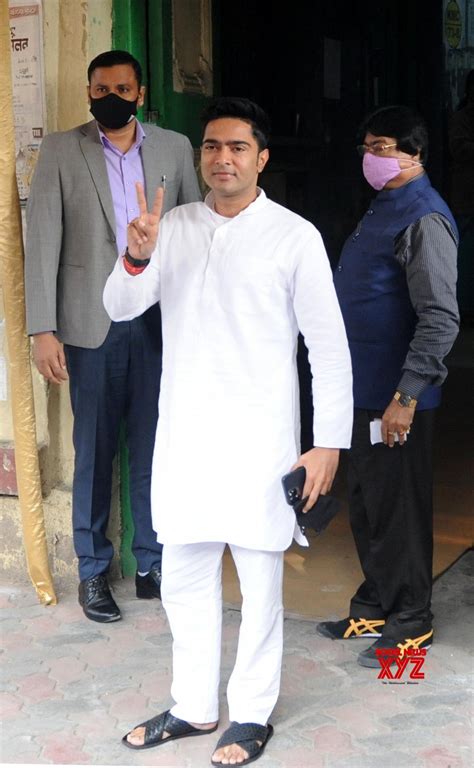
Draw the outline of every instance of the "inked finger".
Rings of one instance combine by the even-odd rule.
[[[152,214],[159,219],[161,217],[161,213],[163,204],[164,194],[164,190],[161,186],[157,190],[154,200],[152,210]]]
[[[140,217],[147,214],[147,204],[143,186],[140,182],[136,182],[136,188],[137,200],[140,213]]]

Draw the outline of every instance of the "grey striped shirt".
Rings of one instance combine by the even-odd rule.
[[[447,370],[443,362],[455,341],[459,327],[459,316],[456,297],[457,259],[457,237],[448,220],[440,214],[431,212],[408,227],[395,239],[395,257],[405,270],[410,298],[418,318],[415,331],[403,367],[403,373],[398,386],[399,390],[417,399],[428,385],[441,385],[446,378]]]

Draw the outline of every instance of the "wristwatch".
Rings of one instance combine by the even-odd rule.
[[[397,390],[394,395],[394,399],[398,402],[400,406],[415,409],[417,404],[417,400],[406,394]]]

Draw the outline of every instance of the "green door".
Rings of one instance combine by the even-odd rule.
[[[200,112],[216,90],[218,80],[215,73],[213,49],[215,40],[216,18],[212,13],[213,0],[208,0],[208,8],[203,0],[122,0],[113,0],[113,18],[112,45],[114,49],[127,50],[140,61],[144,74],[144,83],[147,88],[145,107],[139,112],[139,118],[182,133],[188,136],[196,149],[200,143]],[[131,550],[133,531],[129,491],[129,476],[125,429],[122,429],[120,444],[120,472],[122,524],[121,561],[123,575],[133,575],[136,570],[136,562]]]
[[[114,48],[127,50],[139,60],[143,67],[147,98],[141,119],[184,133],[189,137],[194,147],[198,147],[200,142],[199,114],[219,85],[213,62],[215,58],[217,13],[213,9],[215,3],[211,0],[206,3],[201,0],[128,0],[113,0],[113,24],[112,39]]]

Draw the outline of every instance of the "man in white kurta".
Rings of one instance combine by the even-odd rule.
[[[221,559],[228,543],[237,566],[243,598],[242,618],[237,659],[227,690],[230,721],[266,725],[279,691],[282,645],[282,585],[283,553],[294,537],[305,544],[282,492],[281,477],[297,463],[307,466],[306,493],[328,492],[337,466],[338,449],[349,447],[352,422],[352,377],[346,336],[322,239],[312,224],[268,199],[255,182],[269,156],[251,119],[230,113],[210,117],[205,127],[202,151],[202,173],[211,190],[204,202],[177,207],[162,218],[155,248],[157,224],[142,202],[142,217],[130,226],[127,258],[120,258],[103,291],[105,307],[114,321],[130,320],[160,300],[163,326],[163,368],[152,478],[152,507],[154,527],[164,545],[162,595],[174,638],[173,697],[177,701],[170,714],[203,730],[212,729],[218,718],[218,695],[221,634]],[[299,330],[304,336],[313,375],[314,449],[299,458],[299,403],[296,351]],[[226,764],[233,755],[239,763],[253,753],[234,744],[215,751],[214,764]],[[129,747],[142,748],[151,737],[140,730],[127,739]],[[154,743],[173,737],[171,720],[168,724]],[[269,730],[258,740],[258,746],[272,735]]]

